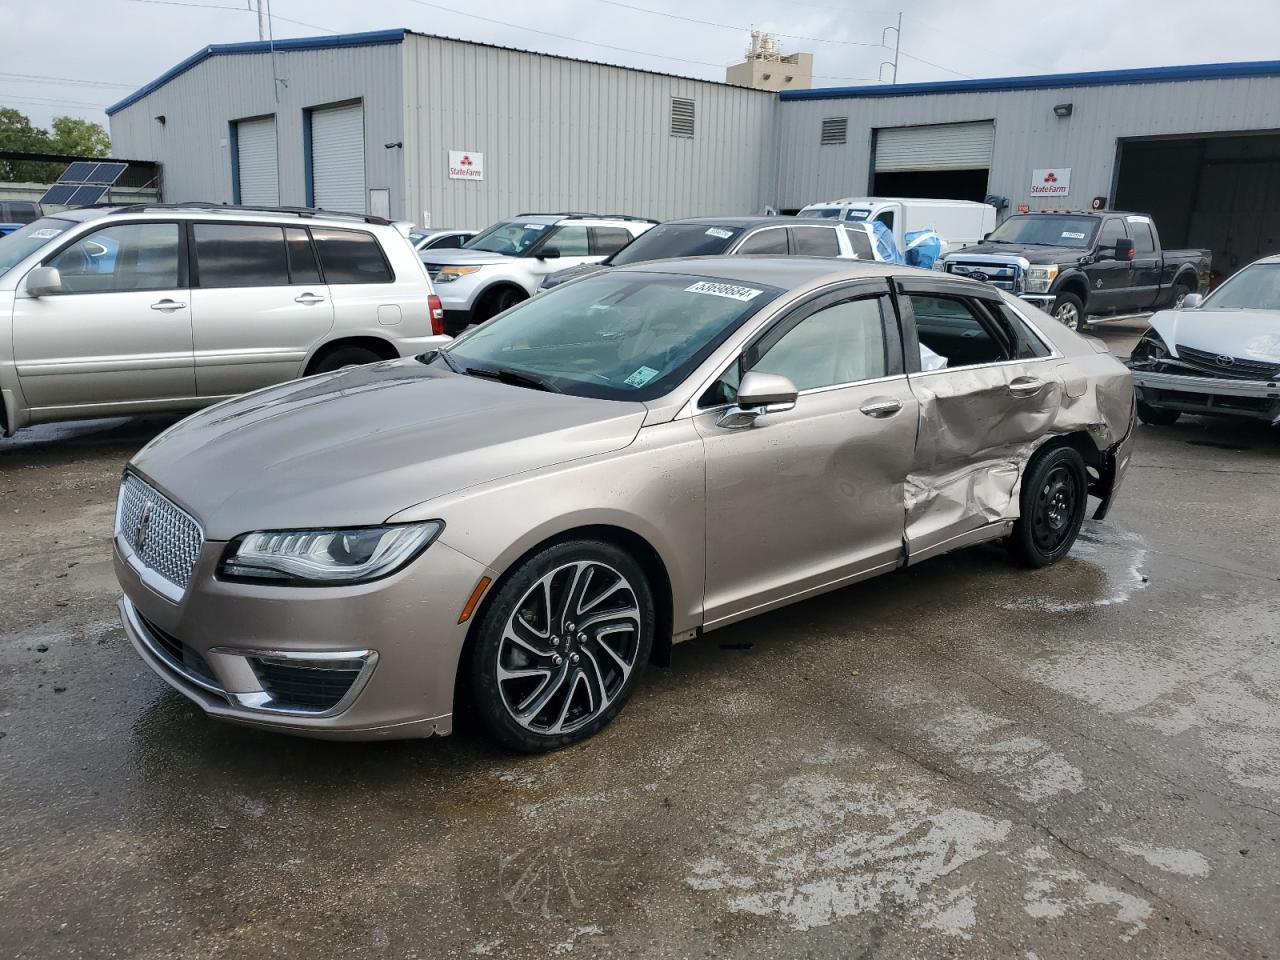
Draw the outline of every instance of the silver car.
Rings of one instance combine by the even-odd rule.
[[[982,540],[1005,540],[1023,564],[1050,565],[1071,550],[1092,493],[1103,517],[1125,473],[1134,424],[1130,373],[1102,349],[987,285],[906,268],[834,260],[726,257],[638,264],[567,283],[515,308],[438,351],[276,387],[202,411],[157,437],[128,464],[120,493],[114,548],[125,630],[147,665],[214,717],[301,734],[353,738],[411,737],[450,733],[459,687],[495,738],[514,750],[542,751],[591,736],[618,714],[650,659],[664,659],[671,643]]]
[[[190,204],[73,210],[42,218],[0,241],[0,435],[30,424],[79,418],[195,409],[227,397],[310,374],[385,359],[415,355],[444,343],[443,312],[418,257],[398,227],[378,218],[304,211],[264,210]]]
[[[1137,413],[1146,424],[1171,425],[1184,413],[1247,418],[1280,426],[1280,255],[1261,259],[1241,270],[1206,298],[1194,293],[1187,295],[1180,309],[1161,311],[1152,317],[1150,326],[1133,351],[1130,362],[1138,392]]]

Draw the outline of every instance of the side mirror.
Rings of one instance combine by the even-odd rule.
[[[992,232],[986,232],[981,239],[985,242],[992,236]]]
[[[60,274],[57,268],[49,267],[36,267],[28,273],[26,279],[26,290],[29,295],[36,298],[60,294],[63,288]]]
[[[1114,250],[1114,259],[1121,261],[1129,261],[1133,259],[1135,250],[1133,240],[1126,238],[1116,239]]]
[[[1200,307],[1204,300],[1203,294],[1195,293],[1190,293],[1185,295],[1180,304],[1174,305],[1179,309],[1195,309]]]
[[[561,257],[561,253],[559,249],[555,247],[550,247],[542,249],[537,255],[537,258],[541,260],[554,259],[558,259]]]
[[[794,408],[799,392],[792,381],[785,376],[752,371],[743,376],[738,390],[736,404],[728,408],[717,421],[717,426],[728,428],[740,428],[749,426],[761,415],[786,411]]]

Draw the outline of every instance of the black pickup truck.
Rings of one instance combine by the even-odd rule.
[[[943,271],[992,283],[1043,309],[1072,329],[1083,329],[1089,317],[1147,311],[1176,305],[1189,293],[1207,291],[1211,253],[1204,249],[1162,250],[1156,226],[1148,215],[1104,210],[1073,212],[1038,212],[1009,217],[984,239],[983,243],[948,252],[941,261]]]

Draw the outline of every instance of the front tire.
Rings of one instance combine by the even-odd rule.
[[[480,324],[503,312],[516,304],[528,298],[523,292],[512,287],[504,287],[486,296],[473,312],[472,323]]]
[[[1087,322],[1084,304],[1075,294],[1064,292],[1057,295],[1052,308],[1052,316],[1069,329],[1079,332],[1086,328]]]
[[[1145,424],[1155,426],[1170,426],[1177,422],[1182,414],[1180,410],[1153,407],[1138,399],[1136,405],[1138,418]]]
[[[1057,562],[1067,555],[1075,541],[1084,519],[1087,506],[1087,475],[1084,460],[1074,448],[1059,446],[1036,455],[1023,479],[1020,501],[1020,514],[1008,543],[1013,556],[1025,565],[1034,568],[1047,566]]]
[[[504,746],[515,751],[533,753],[557,749],[589,738],[611,722],[630,696],[649,659],[656,625],[654,600],[643,570],[627,553],[607,542],[579,540],[552,545],[527,558],[504,579],[488,600],[475,628],[468,671],[475,709],[489,732]]]

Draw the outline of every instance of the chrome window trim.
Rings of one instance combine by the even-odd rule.
[[[936,370],[915,372],[906,375],[910,378],[932,377],[936,375],[989,369],[1034,363],[1043,363],[1055,360],[1062,357],[1047,356],[1040,357],[1017,359],[978,364],[960,366],[954,368],[946,367]]]
[[[743,234],[733,246],[722,255],[727,256],[734,255],[738,255],[741,247],[746,241],[765,232],[779,230],[783,230],[787,229],[787,225],[768,225]],[[786,256],[783,254],[763,254],[763,256]],[[749,256],[752,254],[745,254]]]

